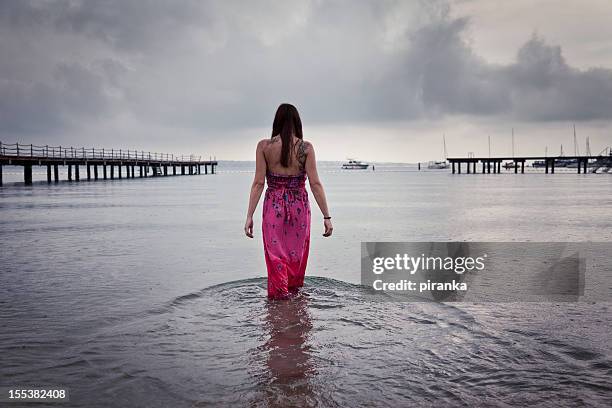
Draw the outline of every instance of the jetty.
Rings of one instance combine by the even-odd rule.
[[[59,182],[59,166],[67,166],[67,180],[77,182],[81,180],[81,167],[85,172],[85,176],[87,180],[135,178],[137,169],[139,178],[175,175],[197,175],[202,174],[202,166],[205,174],[211,174],[215,174],[215,168],[218,164],[216,160],[202,160],[201,156],[181,156],[163,153],[156,153],[133,150],[84,148],[43,146],[39,146],[31,144],[26,145],[17,143],[7,144],[0,142],[0,185],[2,185],[2,167],[6,165],[23,167],[24,184],[32,185],[32,166],[42,166],[47,168],[47,183]]]
[[[608,151],[607,155],[561,156],[557,157],[541,156],[501,157],[450,157],[447,159],[450,163],[452,168],[452,174],[461,174],[463,164],[467,174],[474,174],[478,173],[478,162],[481,166],[481,173],[492,173],[497,174],[501,173],[502,162],[510,162],[510,167],[505,166],[506,169],[513,169],[515,173],[525,174],[525,163],[529,161],[534,162],[539,162],[539,167],[543,167],[546,174],[550,173],[555,174],[555,167],[563,167],[576,168],[578,174],[584,172],[586,175],[588,167],[595,167],[612,166],[612,152]],[[571,166],[566,163],[571,162]]]

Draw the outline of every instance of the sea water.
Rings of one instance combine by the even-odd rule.
[[[415,166],[377,164],[376,171],[339,171],[339,163],[323,163],[320,170],[334,223],[334,236],[324,239],[322,217],[312,196],[312,240],[305,287],[299,296],[285,303],[266,300],[266,272],[261,239],[261,203],[255,215],[255,239],[245,238],[243,228],[254,163],[221,162],[215,175],[167,177],[107,181],[13,184],[21,178],[5,166],[5,185],[0,188],[0,386],[53,385],[69,388],[70,401],[62,406],[281,406],[392,406],[439,403],[452,406],[469,405],[536,404],[542,406],[610,405],[612,401],[612,360],[610,302],[456,304],[387,302],[365,295],[360,282],[360,242],[365,241],[612,241],[612,175],[601,174],[451,174],[447,171],[417,171]],[[45,172],[37,172],[34,180],[45,180]]]

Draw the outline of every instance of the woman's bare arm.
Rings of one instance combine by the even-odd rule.
[[[263,148],[266,141],[262,139],[258,144],[256,150],[256,169],[250,193],[249,202],[244,230],[247,237],[253,238],[253,220],[252,218],[259,201],[265,185],[265,176],[267,167],[263,151]]]
[[[329,211],[324,189],[317,172],[315,152],[312,144],[308,143],[306,151],[306,158],[305,169],[308,177],[311,190],[320,209],[324,217],[330,217]],[[327,237],[332,234],[333,227],[330,219],[324,219],[324,225],[325,231],[323,236]]]

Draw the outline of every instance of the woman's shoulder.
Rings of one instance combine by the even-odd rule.
[[[307,140],[302,139],[302,143],[301,143],[305,152],[307,153],[309,150],[313,149],[313,146],[311,142]]]
[[[303,151],[305,156],[306,156],[311,152],[315,149],[314,148],[312,145],[312,143],[307,140],[302,140],[302,151]]]
[[[259,140],[259,142],[257,144],[257,148],[261,148],[261,149],[265,148],[274,142],[275,142],[275,139],[273,138],[266,138]]]

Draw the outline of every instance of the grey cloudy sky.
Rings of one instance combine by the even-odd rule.
[[[45,1],[3,0],[0,9],[0,141],[125,148],[211,155],[227,159],[251,159],[256,141],[269,135],[274,111],[280,102],[295,103],[303,117],[305,137],[314,142],[320,159],[342,159],[349,155],[377,161],[419,161],[440,158],[442,133],[446,135],[450,155],[486,154],[487,134],[492,137],[494,154],[509,154],[511,128],[515,128],[518,153],[533,154],[557,151],[561,143],[573,149],[571,124],[576,123],[580,144],[589,136],[594,154],[612,142],[612,2],[596,0],[580,1],[407,1],[323,0],[303,1],[149,1],[137,0]]]

